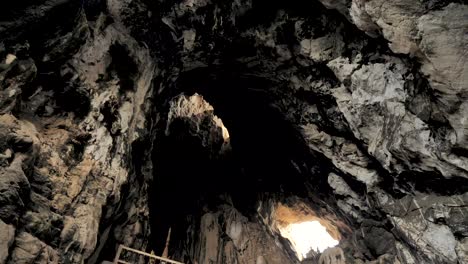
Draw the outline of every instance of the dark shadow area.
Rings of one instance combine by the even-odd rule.
[[[108,74],[114,74],[118,77],[121,91],[122,93],[128,90],[134,90],[134,85],[133,78],[137,75],[138,71],[138,66],[135,62],[130,55],[130,50],[125,46],[119,43],[116,43],[110,46],[109,52],[112,58],[112,61],[109,66],[107,70]]]
[[[328,188],[321,178],[312,179],[312,170],[319,175],[327,175],[326,170],[332,167],[329,162],[310,151],[297,128],[287,121],[274,104],[275,99],[267,90],[273,88],[274,84],[259,77],[227,71],[214,72],[209,69],[199,69],[182,74],[174,90],[191,95],[196,92],[202,95],[214,108],[215,115],[221,118],[229,131],[232,150],[229,155],[214,159],[208,148],[202,146],[198,138],[187,133],[187,128],[183,121],[171,123],[171,131],[177,131],[169,136],[164,135],[165,122],[161,122],[158,130],[155,151],[153,157],[155,164],[154,184],[151,199],[152,230],[155,252],[162,253],[168,228],[172,227],[172,240],[176,241],[184,239],[186,230],[185,221],[187,216],[193,216],[196,220],[205,211],[216,208],[222,202],[220,196],[226,194],[232,198],[233,206],[250,218],[256,214],[256,204],[260,195],[265,194],[306,196],[307,190],[304,183],[307,181],[316,183],[317,188],[327,192]],[[166,103],[165,112],[161,117],[166,119],[168,106]]]

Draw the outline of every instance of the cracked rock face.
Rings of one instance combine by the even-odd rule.
[[[164,250],[168,228],[172,230],[168,256],[186,263],[461,263],[468,263],[468,6],[464,1],[354,0],[267,1],[263,0],[214,1],[210,0],[151,1],[147,0],[42,0],[7,3],[0,11],[0,263],[99,263],[113,258],[119,244],[158,254]],[[291,242],[280,235],[278,214],[282,205],[291,209],[290,223],[318,219],[341,243],[320,253],[313,250],[300,262]],[[144,259],[126,252],[121,256],[131,263],[145,263]]]

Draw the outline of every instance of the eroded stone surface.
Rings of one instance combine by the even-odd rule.
[[[9,255],[9,249],[12,245],[14,241],[15,233],[15,229],[12,225],[8,225],[4,223],[4,222],[0,220],[0,235],[1,239],[0,244],[0,263],[5,263]]]

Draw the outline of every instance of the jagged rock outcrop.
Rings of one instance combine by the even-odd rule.
[[[107,24],[105,16],[100,16],[94,21],[88,21],[84,11],[76,8],[69,11],[77,14],[57,32],[45,30],[44,34],[57,34],[55,38],[37,39],[24,32],[21,37],[24,41],[15,46],[2,43],[2,54],[8,57],[15,53],[16,60],[5,62],[2,74],[1,138],[0,217],[8,226],[3,237],[2,262],[15,263],[80,263],[86,260],[93,262],[98,260],[100,251],[108,240],[134,245],[145,246],[148,240],[135,238],[136,234],[149,235],[146,199],[149,174],[145,177],[141,170],[145,162],[138,168],[132,160],[133,153],[149,134],[145,127],[154,70],[154,63],[146,50],[139,45],[120,23]],[[54,22],[63,23],[63,17],[53,11],[68,1],[55,2],[50,1],[38,7],[43,14],[34,13],[35,8],[23,10],[24,21],[3,25],[1,33],[6,43],[11,43],[8,38],[17,32],[15,27],[26,30],[20,23],[47,23],[42,20],[44,15]],[[126,64],[124,70],[119,66],[122,62]],[[130,184],[137,188],[127,188]]]
[[[168,227],[173,227],[170,256],[193,263],[299,263],[290,243],[281,236],[275,222],[277,204],[297,205],[314,218],[322,220],[340,241],[339,246],[321,253],[315,252],[304,263],[468,263],[468,157],[467,96],[468,6],[462,1],[323,0],[291,1],[240,0],[232,1],[188,0],[181,1],[117,0],[99,1],[45,0],[36,2],[20,1],[0,10],[0,263],[95,263],[112,258],[119,243],[147,251],[161,251]],[[131,254],[123,254],[129,261],[144,261]]]

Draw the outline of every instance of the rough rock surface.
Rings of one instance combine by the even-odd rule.
[[[253,222],[230,206],[226,205],[221,207],[220,212],[210,212],[205,214],[201,217],[199,230],[190,230],[196,237],[193,242],[193,246],[187,254],[194,256],[198,263],[291,263],[291,258],[283,249],[275,243],[275,240],[270,233],[264,231],[262,225],[258,222]],[[223,221],[221,226],[219,222],[220,217]]]
[[[67,2],[49,1],[38,7],[54,22],[63,23],[64,27],[57,32],[44,30],[46,38],[40,39],[28,32],[23,34],[24,41],[13,46],[2,44],[2,54],[15,53],[17,58],[12,62],[3,64],[1,91],[1,138],[0,217],[5,223],[15,226],[16,232],[13,244],[8,239],[9,230],[2,239],[9,255],[7,259],[2,252],[2,262],[15,263],[80,263],[85,260],[96,262],[107,240],[142,247],[148,243],[146,239],[138,239],[135,235],[140,234],[144,237],[149,235],[148,212],[146,201],[146,188],[150,173],[145,172],[132,161],[132,150],[149,135],[145,128],[147,108],[151,94],[154,65],[148,52],[137,43],[118,22],[108,25],[105,16],[98,16],[94,22],[88,20],[82,10],[71,7],[76,16],[69,22],[52,10]],[[42,15],[27,16],[34,10],[26,8],[24,22],[31,18],[31,23],[44,23]],[[10,36],[14,30],[7,24],[0,29],[2,36]],[[115,65],[126,63],[124,71]],[[22,27],[16,21],[13,25]]]
[[[276,227],[275,208],[279,203],[297,208],[322,221],[340,238],[339,246],[311,256],[302,263],[468,263],[468,65],[468,6],[464,1],[352,0],[271,1],[259,0],[214,1],[210,0],[157,1],[141,0],[42,0],[13,2],[0,10],[0,263],[96,263],[112,259],[119,243],[146,251],[161,252],[168,226],[174,229],[169,255],[191,263],[300,263],[287,240],[281,237]],[[128,261],[144,262],[133,254],[123,254]]]

